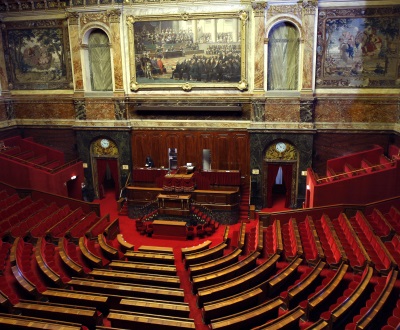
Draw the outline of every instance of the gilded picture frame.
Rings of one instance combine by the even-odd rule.
[[[247,12],[242,11],[234,13],[202,14],[190,14],[186,13],[166,16],[147,16],[141,17],[131,16],[127,17],[129,43],[130,74],[130,90],[136,92],[143,89],[181,89],[185,91],[190,91],[195,88],[224,88],[244,90],[248,88],[246,73],[246,29],[248,18]]]

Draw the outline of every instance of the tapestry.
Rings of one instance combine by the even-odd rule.
[[[6,27],[3,31],[3,36],[5,52],[5,58],[8,70],[9,89],[18,89],[22,90],[37,89],[43,90],[46,89],[71,89],[72,85],[71,62],[69,56],[69,52],[68,32],[66,22],[62,20],[43,20],[41,21],[15,22],[7,23]]]
[[[395,88],[400,86],[399,40],[400,20],[400,6],[395,7],[330,9],[320,10],[319,14],[317,44],[316,88]]]

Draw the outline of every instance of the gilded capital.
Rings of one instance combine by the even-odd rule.
[[[121,14],[121,10],[119,9],[114,9],[112,10],[108,10],[107,13],[109,17],[110,23],[119,23]]]
[[[318,6],[318,0],[303,0],[303,2],[302,4],[304,13],[310,15],[315,14],[316,10]]]
[[[70,25],[78,25],[79,21],[79,13],[77,12],[68,12],[67,15],[68,20]]]
[[[267,2],[254,2],[253,1],[252,6],[254,13],[255,16],[264,16],[265,9],[267,8]]]

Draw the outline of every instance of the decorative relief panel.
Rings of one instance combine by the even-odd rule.
[[[92,145],[92,151],[93,155],[98,156],[112,156],[117,157],[119,153],[118,148],[114,142],[114,141],[104,138],[103,138],[96,140]]]
[[[267,13],[267,17],[270,18],[277,15],[293,15],[301,19],[302,15],[302,8],[300,4],[295,4],[297,5],[272,5],[268,6]]]
[[[261,100],[259,101],[253,101],[252,105],[253,111],[252,120],[256,122],[263,122],[265,119],[265,100]]]
[[[368,8],[328,9],[319,11],[317,43],[317,76],[316,83],[317,87],[334,88],[394,88],[399,86],[400,78],[400,6],[377,8],[372,7]]]
[[[85,100],[74,100],[75,111],[76,115],[76,119],[79,120],[86,120],[86,107]]]
[[[315,101],[313,100],[301,100],[300,105],[300,121],[304,123],[311,123],[313,122],[314,106]]]
[[[268,161],[275,160],[293,161],[298,159],[298,154],[296,148],[292,145],[284,141],[277,141],[268,147],[264,159]]]
[[[6,119],[8,120],[12,120],[16,118],[15,115],[15,111],[13,103],[11,100],[9,100],[5,102],[6,114]]]

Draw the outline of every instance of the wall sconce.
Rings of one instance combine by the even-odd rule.
[[[310,190],[310,186],[308,184],[306,187],[307,190]]]
[[[76,179],[76,175],[72,175],[74,176],[71,176],[71,180],[75,180]]]

